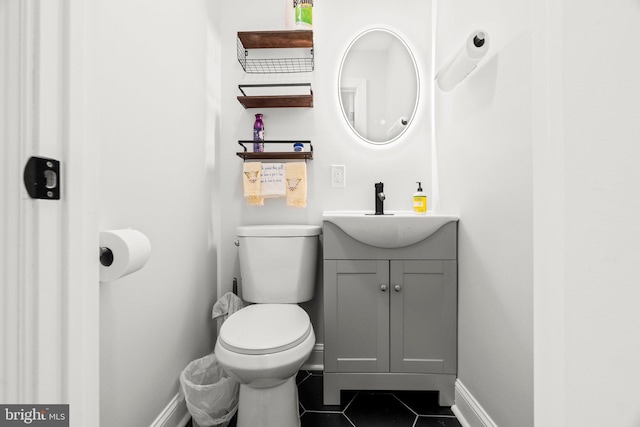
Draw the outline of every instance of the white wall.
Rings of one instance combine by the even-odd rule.
[[[546,288],[535,297],[539,304],[537,325],[546,326],[543,316],[553,307],[564,342],[562,347],[557,346],[559,335],[552,331],[549,338],[542,329],[536,336],[537,370],[555,369],[562,380],[540,382],[547,388],[536,392],[541,398],[536,414],[544,426],[596,426],[614,423],[624,426],[640,426],[640,366],[640,342],[637,337],[640,326],[638,271],[640,232],[636,217],[640,204],[640,170],[637,166],[640,150],[637,139],[640,129],[637,101],[640,96],[640,59],[629,52],[636,52],[634,26],[640,17],[640,9],[636,1],[626,0],[604,9],[597,1],[580,2],[565,0],[559,5],[549,2],[538,9],[536,16],[547,15],[546,26],[540,25],[549,51],[540,58],[546,70],[554,70],[536,84],[536,92],[560,88],[536,105],[541,119],[541,126],[556,147],[542,147],[536,170],[547,166],[556,185],[546,187],[551,200],[559,203],[549,208],[540,226],[549,226],[561,237],[556,239],[562,249],[560,265],[545,260],[563,280],[558,290]],[[560,368],[554,367],[545,353],[556,353]],[[547,390],[561,404],[555,404],[544,397]],[[550,161],[545,154],[557,153],[558,161]],[[536,229],[536,236],[549,237]]]
[[[314,31],[315,71],[309,75],[262,76],[245,74],[236,58],[236,32],[250,30],[276,30],[285,28],[284,2],[276,4],[255,0],[242,2],[242,11],[234,2],[222,2],[222,76],[223,86],[222,123],[222,149],[220,155],[221,174],[224,178],[221,190],[221,199],[224,203],[222,232],[219,256],[219,293],[231,289],[232,278],[238,276],[237,251],[233,244],[236,225],[267,223],[303,223],[320,224],[322,210],[374,209],[374,182],[385,182],[386,209],[412,209],[412,196],[416,188],[415,181],[422,181],[426,192],[430,195],[430,141],[431,127],[429,112],[432,44],[431,3],[420,0],[404,0],[391,3],[381,0],[364,3],[353,0],[336,2],[320,1],[314,7]],[[391,26],[402,34],[415,52],[421,73],[420,109],[414,124],[392,148],[368,146],[360,142],[352,133],[343,118],[338,101],[338,70],[343,53],[351,40],[365,28],[376,25]],[[308,162],[308,207],[304,209],[286,208],[284,200],[267,200],[262,207],[248,207],[242,196],[242,160],[236,156],[238,139],[251,139],[254,113],[263,112],[267,139],[310,139],[314,147],[314,159]],[[299,81],[312,82],[314,94],[314,107],[310,109],[283,109],[245,110],[236,100],[238,84],[265,81]],[[310,310],[319,343],[323,342],[321,307],[322,296],[319,287],[314,301],[306,307]],[[331,188],[329,176],[332,163],[346,165],[346,189]],[[414,21],[419,16],[419,25]]]
[[[491,48],[477,70],[450,92],[436,91],[436,140],[438,151],[441,211],[459,213],[459,297],[458,378],[498,426],[533,426],[533,264],[532,121],[531,92],[532,44],[531,20],[528,1],[487,0],[480,3],[471,1],[439,2],[436,59],[437,70],[445,65],[460,48],[473,30],[485,29],[491,37]]]
[[[187,363],[210,352],[215,341],[215,325],[210,319],[210,311],[216,296],[216,244],[212,194],[217,172],[214,166],[217,137],[216,103],[219,99],[219,85],[207,88],[207,57],[216,51],[216,2],[167,0],[101,1],[97,7],[97,27],[87,29],[97,38],[94,54],[96,59],[94,80],[100,141],[100,223],[101,229],[135,228],[146,234],[151,241],[152,253],[148,264],[140,271],[114,282],[101,284],[101,379],[101,426],[149,426],[178,392],[178,375]],[[213,48],[206,43],[213,37]],[[219,71],[209,70],[219,78]]]
[[[364,11],[360,2],[318,2],[315,8],[316,70],[310,77],[316,97],[313,110],[264,110],[268,138],[309,138],[314,142],[315,159],[309,163],[309,208],[293,210],[277,199],[260,208],[248,208],[242,199],[237,140],[249,138],[254,110],[244,110],[235,100],[237,83],[261,80],[244,74],[235,58],[235,33],[240,30],[284,29],[283,9],[254,0],[243,3],[244,14],[232,1],[221,4],[223,23],[211,25],[213,2],[144,1],[101,1],[97,4],[99,26],[89,29],[100,42],[94,51],[101,141],[101,224],[102,228],[135,227],[149,235],[154,249],[150,263],[140,272],[102,288],[102,425],[148,425],[177,392],[177,375],[187,362],[211,350],[213,327],[208,319],[217,281],[220,292],[229,290],[237,269],[234,230],[236,225],[265,222],[319,223],[324,209],[373,209],[372,183],[385,181],[388,209],[409,209],[416,179],[430,189],[429,100],[431,28],[413,21],[431,22],[431,5],[417,0],[368,3]],[[436,93],[441,210],[460,213],[460,379],[499,426],[531,426],[533,421],[533,353],[536,357],[536,426],[605,425],[612,419],[620,425],[639,425],[640,411],[637,404],[640,350],[635,336],[639,328],[637,272],[640,232],[632,216],[638,209],[637,134],[638,62],[633,55],[633,29],[639,13],[636,2],[625,0],[605,10],[594,2],[538,2],[491,0],[483,2],[439,2],[437,67],[446,62],[473,28],[484,27],[492,36],[492,49],[480,68],[450,94]],[[363,146],[350,134],[337,105],[337,68],[347,41],[363,27],[378,24],[391,25],[404,34],[417,54],[422,76],[420,121],[393,150]],[[347,189],[329,188],[329,165],[347,165]],[[321,342],[321,309],[318,298],[309,306]],[[535,300],[536,345],[533,349],[533,296]],[[532,37],[531,9],[537,36]],[[222,79],[222,87],[205,83]]]
[[[101,285],[101,417],[103,425],[149,425],[177,392],[177,374],[189,361],[210,351],[215,336],[209,314],[217,285],[220,292],[228,290],[237,271],[234,226],[265,222],[320,223],[322,209],[373,209],[373,182],[386,182],[387,209],[410,209],[415,180],[422,180],[430,190],[429,99],[431,28],[406,18],[420,16],[425,23],[431,22],[431,5],[418,0],[368,5],[364,12],[360,2],[320,2],[314,7],[316,70],[310,77],[315,95],[313,110],[264,110],[268,138],[312,139],[316,158],[309,162],[309,207],[300,211],[285,207],[283,200],[272,200],[260,209],[244,205],[236,140],[249,138],[254,110],[244,110],[235,100],[238,82],[306,79],[302,76],[262,77],[246,76],[235,59],[236,31],[285,28],[282,9],[254,0],[242,4],[256,13],[241,13],[232,1],[221,4],[223,22],[217,24],[216,2],[138,1],[99,1],[99,25],[89,30],[97,39],[94,83],[101,139],[100,227],[104,228],[134,227],[148,234],[154,248],[146,269],[114,283]],[[436,93],[441,211],[460,213],[460,379],[499,426],[533,425],[533,357],[536,353],[536,425],[605,425],[613,416],[619,425],[638,425],[640,416],[637,404],[640,350],[635,334],[639,328],[637,273],[640,233],[632,215],[638,210],[637,134],[638,62],[632,55],[633,28],[640,12],[631,0],[604,11],[593,2],[554,2],[533,6],[536,37],[532,36],[531,2],[488,0],[479,5],[474,2],[439,2],[437,67],[446,62],[472,29],[480,27],[492,34],[492,49],[480,68],[450,94]],[[348,130],[337,105],[337,67],[349,39],[367,25],[388,24],[403,34],[416,52],[422,74],[420,108],[416,123],[393,150],[363,146]],[[347,165],[347,188],[329,188],[329,165]],[[309,307],[322,343],[320,294]],[[533,348],[534,294],[536,343]]]
[[[472,28],[484,27],[492,36],[492,49],[480,68],[450,94],[437,93],[436,125],[443,210],[460,209],[460,335],[459,378],[498,426],[533,425],[533,371],[535,366],[535,426],[599,426],[613,423],[630,427],[640,425],[639,382],[640,345],[635,337],[640,325],[637,263],[640,235],[634,216],[638,209],[638,118],[636,102],[640,93],[640,62],[634,55],[633,23],[640,17],[637,3],[629,0],[604,9],[596,1],[492,2],[439,3],[437,61],[439,67]]]

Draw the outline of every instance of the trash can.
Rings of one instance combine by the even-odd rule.
[[[186,404],[194,422],[201,426],[213,426],[226,427],[236,412],[238,407],[239,383],[235,380],[229,377],[217,360],[216,356],[212,353],[204,357],[190,362],[180,374],[181,390],[185,397]]]

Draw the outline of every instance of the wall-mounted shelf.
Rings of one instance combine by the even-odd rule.
[[[245,109],[250,108],[285,108],[298,107],[313,108],[313,93],[310,83],[292,83],[290,84],[255,84],[239,85],[238,87],[242,95],[236,98]],[[274,94],[264,91],[269,90],[275,93]]]
[[[310,72],[314,70],[313,30],[289,30],[287,31],[253,31],[237,33],[237,57],[245,72],[250,73],[291,73]],[[294,57],[281,57],[279,52],[275,57],[249,58],[249,51],[254,49],[297,49]]]
[[[310,140],[280,140],[264,141],[263,144],[286,144],[290,147],[292,147],[294,143],[301,143],[308,147],[308,151],[278,151],[256,152],[247,151],[247,146],[253,147],[254,140],[241,140],[237,143],[243,147],[244,151],[235,153],[246,161],[247,160],[313,160],[313,147]]]

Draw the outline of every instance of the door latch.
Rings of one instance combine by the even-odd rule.
[[[34,199],[39,199],[60,200],[60,162],[54,159],[37,157],[31,157],[28,161],[24,169],[23,179],[27,191],[30,197]]]

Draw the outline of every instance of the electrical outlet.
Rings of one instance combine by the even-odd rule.
[[[331,165],[331,187],[338,188],[345,188],[345,165]]]

